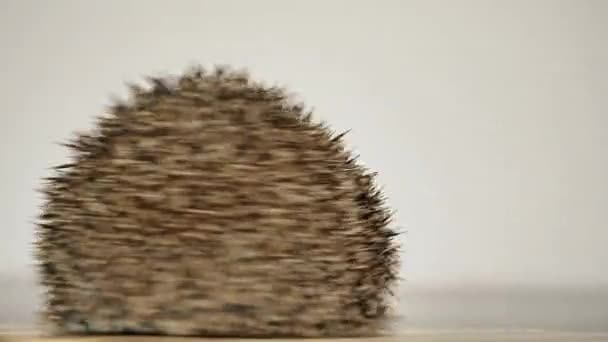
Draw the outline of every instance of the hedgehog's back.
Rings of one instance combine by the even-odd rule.
[[[47,316],[62,332],[167,334],[174,335],[272,336],[362,335],[375,332],[384,314],[386,293],[394,278],[396,256],[380,194],[374,191],[370,176],[357,166],[342,146],[323,126],[311,124],[298,107],[287,106],[280,91],[257,87],[237,73],[208,75],[187,74],[173,87],[159,81],[151,91],[137,90],[133,104],[116,106],[112,116],[101,121],[98,135],[82,136],[71,146],[78,152],[74,164],[63,167],[45,189],[48,199],[42,218],[38,248],[44,284],[49,288]]]

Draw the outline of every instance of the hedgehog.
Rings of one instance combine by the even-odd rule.
[[[346,146],[343,133],[333,132],[325,121],[312,120],[312,112],[293,100],[285,88],[254,81],[246,70],[222,66],[207,70],[197,66],[173,76],[147,78],[145,85],[130,84],[130,97],[114,101],[96,120],[93,130],[77,133],[63,144],[72,153],[68,164],[56,166],[41,188],[45,200],[37,222],[35,252],[41,281],[46,293],[41,317],[59,334],[137,334],[187,336],[274,337],[370,336],[380,334],[387,320],[394,286],[398,278],[399,252],[391,211],[373,173]]]

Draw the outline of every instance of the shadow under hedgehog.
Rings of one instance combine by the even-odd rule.
[[[246,72],[219,66],[207,72],[198,67],[171,78],[150,78],[151,87],[131,86],[131,99],[113,105],[107,115],[99,117],[93,132],[76,135],[67,145],[73,153],[71,163],[57,167],[42,189],[46,198],[37,227],[36,255],[46,298],[43,316],[60,334],[152,334],[190,336],[299,336],[303,337],[376,335],[385,323],[392,288],[397,279],[399,253],[384,197],[374,184],[374,175],[355,160],[340,138],[323,123],[315,123],[301,105],[292,104],[284,90],[252,81]]]

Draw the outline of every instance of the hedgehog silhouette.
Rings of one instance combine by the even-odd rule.
[[[46,297],[42,316],[59,334],[149,334],[191,336],[358,336],[378,334],[386,321],[399,261],[390,211],[372,173],[346,149],[342,134],[336,134],[323,122],[315,122],[303,105],[293,102],[283,88],[252,81],[248,72],[220,66],[207,71],[199,67],[171,77],[151,78],[146,86],[131,85],[130,97],[108,107],[107,113],[98,117],[93,131],[75,134],[65,145],[73,152],[69,164],[57,166],[42,188],[45,199],[37,225],[36,256]]]

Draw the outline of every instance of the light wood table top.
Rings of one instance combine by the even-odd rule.
[[[213,341],[230,342],[268,341],[275,342],[298,341],[304,340],[318,342],[480,342],[509,341],[528,342],[537,341],[570,342],[582,341],[589,342],[608,342],[608,333],[579,333],[557,332],[527,331],[516,332],[502,331],[405,331],[393,336],[362,338],[322,338],[308,339],[286,338],[261,339],[251,338],[244,339],[234,338],[197,338],[175,337],[143,336],[91,336],[47,337],[25,332],[14,332],[0,333],[0,342],[209,342]]]

